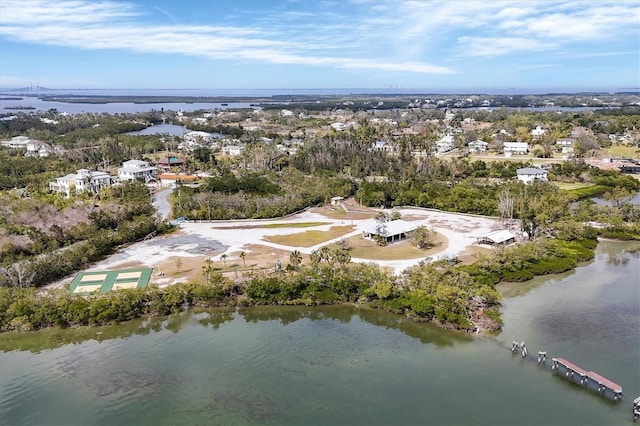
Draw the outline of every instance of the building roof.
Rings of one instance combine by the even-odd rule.
[[[537,168],[527,167],[528,168],[523,168],[517,169],[517,175],[532,175],[545,174],[549,173],[546,170]]]
[[[118,173],[124,173],[128,172],[133,173],[140,173],[144,172],[153,171],[157,169],[154,167],[123,167],[118,169]]]
[[[390,236],[397,235],[410,232],[414,230],[419,226],[414,223],[402,220],[403,219],[399,219],[386,222],[386,235],[381,236]],[[370,222],[365,224],[362,228],[363,232],[374,235],[378,235],[377,226],[377,222],[374,220]]]
[[[526,142],[504,142],[503,145],[505,147],[528,147],[528,143]]]
[[[500,230],[494,231],[486,234],[478,239],[483,240],[488,240],[493,243],[498,244],[508,241],[515,238],[515,234],[507,230]]]
[[[182,136],[193,137],[198,137],[207,138],[211,138],[212,136],[210,133],[202,131],[193,131],[186,133]]]
[[[148,162],[145,161],[132,159],[133,160],[128,160],[122,163],[123,167],[138,165],[136,166],[143,166],[141,165],[148,166]]]

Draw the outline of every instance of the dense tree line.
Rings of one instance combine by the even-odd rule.
[[[201,187],[195,188],[182,186],[173,191],[172,202],[174,215],[199,220],[253,218],[266,218],[283,216],[326,201],[333,196],[348,196],[353,193],[354,183],[349,179],[330,174],[314,175],[306,175],[295,169],[288,168],[277,174],[267,173],[262,175],[251,172],[237,176],[227,171],[209,180]]]
[[[372,264],[353,264],[347,259],[339,262],[338,250],[333,254],[313,256],[308,264],[293,262],[279,272],[257,275],[243,282],[234,282],[223,277],[219,272],[203,267],[204,283],[192,283],[160,289],[152,286],[144,289],[121,290],[105,294],[75,295],[63,289],[41,293],[32,288],[13,286],[0,287],[0,330],[29,330],[52,326],[100,325],[124,321],[144,315],[165,315],[193,307],[274,305],[305,305],[309,306],[350,302],[369,303],[375,307],[406,315],[418,321],[434,321],[447,327],[465,330],[473,330],[474,309],[481,305],[497,328],[501,321],[497,309],[501,297],[494,286],[501,280],[521,281],[537,275],[561,272],[575,267],[577,262],[592,258],[595,245],[595,233],[587,228],[577,227],[571,235],[572,241],[545,239],[512,248],[506,248],[471,265],[461,266],[443,261],[417,264],[398,277]]]

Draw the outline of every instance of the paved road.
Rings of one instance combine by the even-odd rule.
[[[152,205],[157,211],[160,216],[164,219],[170,218],[171,211],[171,207],[168,200],[168,196],[172,193],[172,189],[162,189],[154,194],[152,201]]]

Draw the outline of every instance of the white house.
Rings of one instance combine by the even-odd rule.
[[[114,178],[107,173],[99,171],[91,171],[87,169],[80,169],[74,174],[70,174],[56,179],[49,183],[49,190],[62,193],[69,197],[71,193],[75,194],[90,191],[96,193],[102,188],[111,186]]]
[[[436,143],[436,148],[438,152],[446,152],[452,150],[454,146],[454,136],[450,134],[444,136],[438,141]]]
[[[128,181],[141,180],[146,183],[155,177],[156,172],[156,168],[150,165],[148,162],[139,160],[129,160],[122,163],[122,167],[118,169],[118,179],[121,181]]]
[[[468,143],[469,151],[472,152],[483,152],[487,150],[488,144],[487,142],[480,140],[476,140]]]
[[[198,144],[204,144],[209,142],[213,139],[213,135],[209,133],[202,131],[192,131],[184,134],[183,137],[184,141],[188,142],[192,142]]]
[[[389,142],[381,140],[378,140],[373,143],[372,142],[372,146],[369,151],[388,152],[393,152],[394,148],[393,147]]]
[[[234,145],[226,145],[228,146],[223,146],[221,149],[222,154],[230,156],[237,156],[241,155],[244,149],[244,146]]]
[[[35,140],[29,140],[26,146],[26,155],[36,157],[46,157],[50,155],[54,154],[54,150],[51,146],[44,142]]]
[[[503,149],[505,157],[509,157],[513,155],[523,155],[528,153],[528,143],[524,142],[504,142]]]
[[[537,128],[532,129],[530,133],[533,139],[535,140],[540,138],[546,134],[546,130],[541,128],[540,126],[535,127]]]
[[[330,127],[336,131],[344,131],[345,129],[345,124],[341,122],[335,122],[330,125]]]
[[[0,144],[2,146],[15,149],[26,149],[27,145],[30,141],[30,138],[26,136],[16,136],[11,139],[12,140],[1,141]]]
[[[548,181],[547,171],[543,169],[533,168],[527,167],[529,168],[523,168],[517,169],[517,179],[527,184],[528,184],[537,180],[545,182]]]
[[[561,149],[562,154],[563,153],[569,153],[573,152],[573,147],[576,140],[577,139],[571,138],[560,138],[556,140],[556,146]]]

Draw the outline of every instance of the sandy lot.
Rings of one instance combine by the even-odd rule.
[[[261,269],[271,269],[279,259],[283,266],[287,264],[291,250],[298,250],[303,256],[303,261],[307,261],[310,253],[319,248],[362,233],[362,229],[367,225],[376,221],[371,218],[380,210],[359,208],[347,211],[328,206],[310,210],[285,218],[266,220],[191,222],[182,223],[179,230],[171,234],[127,246],[108,258],[90,267],[86,271],[95,271],[133,267],[154,267],[151,283],[162,286],[201,279],[203,263],[209,258],[214,267],[231,278],[247,276]],[[477,251],[476,238],[501,227],[496,219],[413,208],[402,208],[398,210],[404,219],[430,228],[445,236],[449,243],[441,246],[440,251],[428,257],[434,260],[457,256],[470,257]],[[354,229],[346,235],[306,247],[293,247],[266,241],[268,236],[298,234],[309,230],[328,231],[331,227],[350,225]],[[398,274],[408,267],[416,264],[425,258],[385,261],[362,258],[352,258],[354,262],[373,262],[390,269]],[[288,225],[321,221],[322,224],[306,227],[293,227]],[[58,286],[70,282],[73,276],[54,284]],[[347,209],[351,209],[354,204],[347,204]]]

